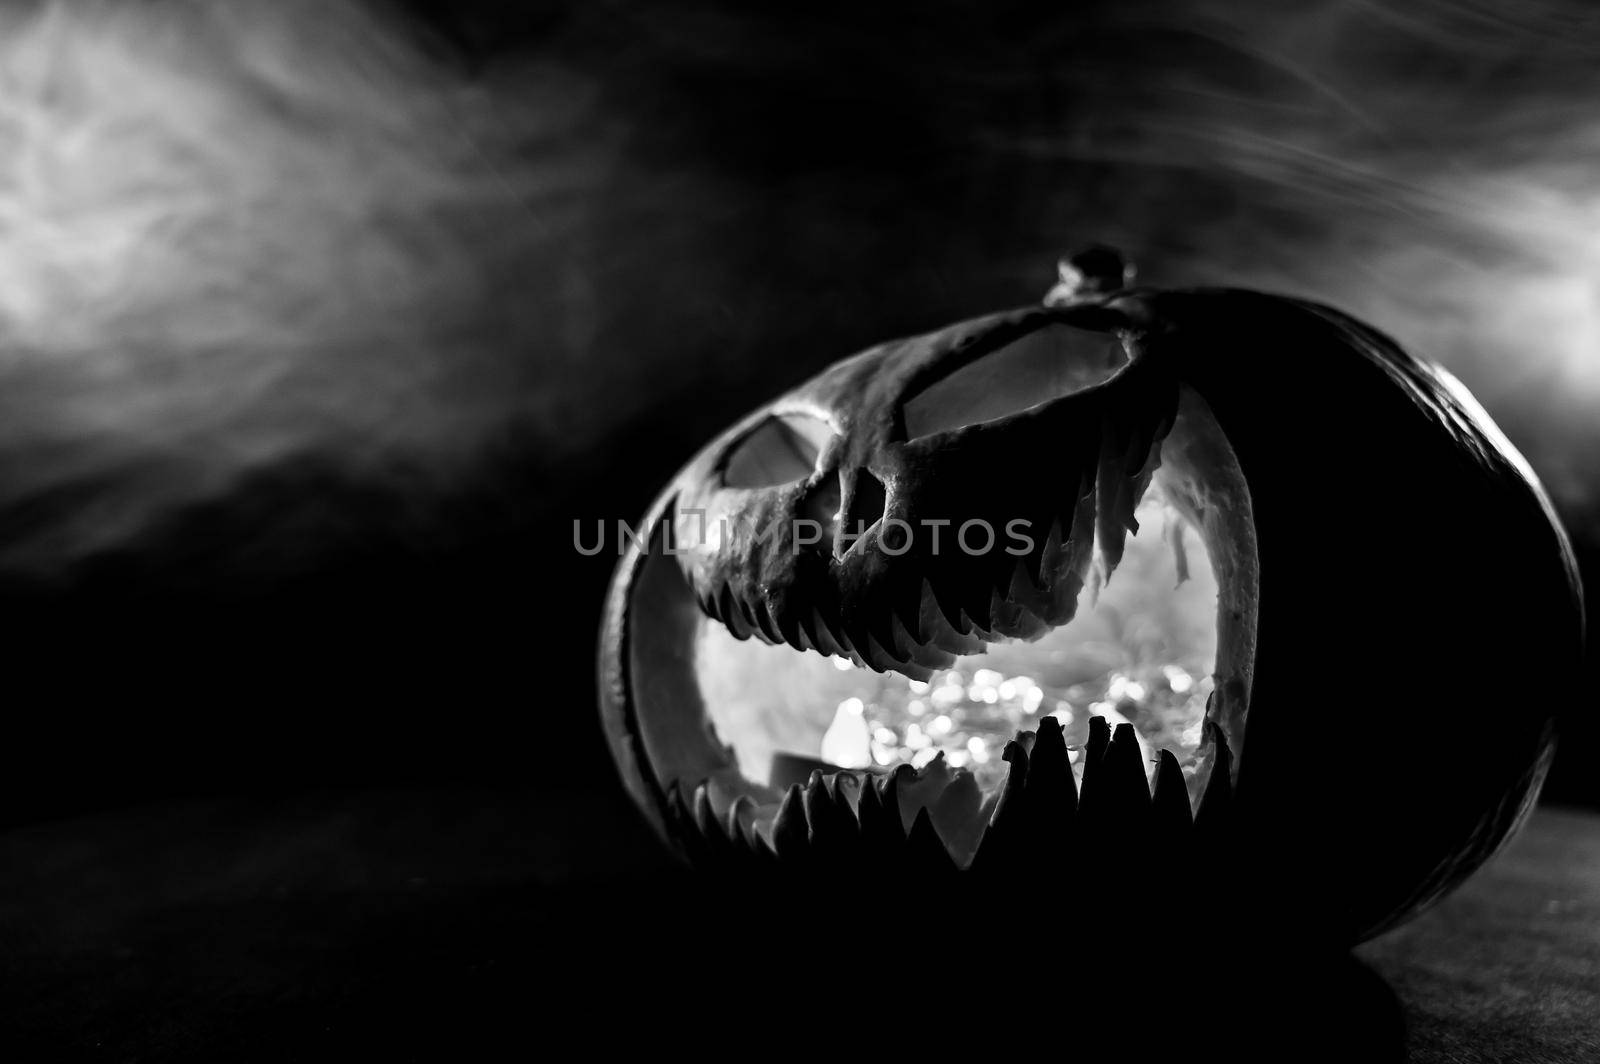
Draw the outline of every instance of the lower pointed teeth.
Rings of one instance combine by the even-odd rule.
[[[840,642],[817,610],[812,609],[810,625],[804,626],[808,639],[816,650],[828,656],[849,657]]]
[[[1161,839],[1174,840],[1187,836],[1192,828],[1193,822],[1186,782],[1176,756],[1168,749],[1159,752],[1154,787],[1151,800],[1153,829]]]
[[[1136,732],[1132,724],[1124,723],[1117,725],[1103,762],[1102,784],[1107,790],[1105,806],[1120,820],[1142,818],[1149,813],[1150,795],[1144,763]]]
[[[814,771],[805,785],[791,784],[764,830],[751,822],[761,814],[747,796],[737,799],[722,817],[715,817],[709,788],[702,784],[688,802],[674,784],[668,801],[694,864],[715,869],[738,863],[745,872],[851,873],[874,868],[919,876],[966,870],[978,877],[1047,881],[1058,876],[1143,874],[1154,862],[1219,849],[1232,820],[1231,755],[1218,727],[1206,725],[1216,752],[1199,810],[1191,816],[1187,784],[1176,757],[1168,750],[1157,756],[1152,793],[1134,728],[1124,723],[1113,733],[1104,718],[1094,717],[1084,750],[1082,784],[1075,783],[1069,750],[1058,722],[1045,717],[1037,732],[1022,732],[1004,748],[1010,771],[996,792],[985,799],[972,775],[936,760],[919,771],[902,764],[889,774],[858,770]]]
[[[907,869],[915,874],[933,876],[956,871],[957,867],[948,848],[933,825],[929,810],[925,807],[920,809],[907,836],[904,858]]]
[[[738,843],[748,844],[753,827],[756,814],[755,803],[748,795],[740,795],[730,805],[724,821],[724,828],[731,839]]]
[[[818,771],[813,773],[804,793],[803,805],[808,827],[808,842],[813,854],[837,858],[850,856],[859,838],[859,825],[857,817],[831,781]]]
[[[1204,726],[1216,752],[1208,780],[1195,815],[1194,829],[1197,836],[1205,840],[1221,840],[1232,821],[1232,756],[1221,728],[1208,718]]]
[[[980,817],[983,795],[975,777],[970,773],[958,773],[931,806],[924,806],[924,812],[929,812],[933,826],[944,843],[948,854],[958,866],[968,866],[977,850],[986,824]]]
[[[772,823],[771,832],[772,848],[780,860],[804,865],[809,849],[809,832],[803,809],[803,793],[799,784],[790,787]]]
[[[1075,817],[1078,802],[1064,735],[1059,721],[1051,716],[1040,721],[1028,760],[1026,795],[1029,805],[1047,814],[1049,819],[1068,823]]]
[[[893,854],[905,843],[905,834],[900,815],[898,797],[898,781],[901,773],[897,771],[885,777],[870,777],[863,780],[861,799],[858,805],[858,816],[863,842],[870,854]]]

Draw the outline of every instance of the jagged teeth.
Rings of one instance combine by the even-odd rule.
[[[800,616],[793,611],[774,611],[768,610],[773,622],[773,628],[777,636],[774,642],[786,644],[802,651],[810,648],[806,645]]]
[[[1033,528],[1034,547],[1025,557],[993,554],[977,559],[906,561],[904,566],[933,565],[929,571],[909,577],[896,574],[893,594],[843,620],[834,605],[819,603],[799,610],[739,595],[726,583],[700,598],[701,608],[741,639],[753,638],[841,657],[878,672],[897,671],[921,680],[999,638],[1031,639],[1071,621],[1085,589],[1093,599],[1121,562],[1127,535],[1139,528],[1133,514],[1159,463],[1160,446],[1176,415],[1176,397],[1141,384],[1140,402],[1150,402],[1136,417],[1117,409],[1106,413],[1084,442],[1099,451],[1085,466],[1068,474],[1067,506],[1052,515],[1042,536]]]
[[[1148,819],[1150,804],[1150,793],[1145,766],[1135,729],[1131,723],[1118,724],[1104,755],[1100,781],[1106,792],[1101,798],[1103,826],[1125,833],[1142,828]]]
[[[694,822],[714,859],[725,859],[732,847],[731,838],[723,824],[719,824],[713,812],[707,784],[703,783],[696,788],[693,805]]]
[[[958,772],[934,801],[924,809],[951,857],[960,867],[969,864],[976,852],[981,840],[985,823],[980,817],[983,795],[976,778],[969,772]]]
[[[1193,824],[1187,787],[1180,765],[1171,751],[1162,749],[1158,756],[1154,787],[1151,799],[1152,827],[1160,844],[1175,845],[1187,837]]]
[[[905,842],[905,831],[901,820],[898,790],[901,778],[911,773],[910,767],[902,765],[887,775],[866,781],[857,811],[864,842],[877,853],[894,853]],[[869,801],[869,791],[873,794]]]
[[[924,583],[939,619],[946,629],[956,634],[958,638],[972,639],[982,645],[982,637],[974,631],[974,625],[963,609],[958,595],[953,585],[944,584],[934,585],[924,577]]]
[[[1035,611],[1036,607],[1033,602],[1037,594],[1029,584],[1025,584],[1023,589],[1017,589],[1018,578],[1025,583],[1028,579],[1019,562],[1003,593],[998,589],[992,592],[990,612],[995,632],[1003,637],[1028,640],[1037,638],[1052,628]]]
[[[949,850],[935,828],[928,807],[919,809],[911,829],[908,833],[905,848],[905,858],[907,865],[919,875],[933,876],[955,871],[957,867]]]
[[[859,826],[856,818],[846,803],[840,801],[836,790],[820,771],[813,771],[803,795],[803,803],[808,829],[808,841],[813,849],[840,849],[852,845],[859,833]]]
[[[915,635],[905,628],[897,616],[892,619],[893,632],[895,639],[894,651],[901,660],[913,662],[918,665],[931,670],[935,670],[947,668],[954,664],[958,655],[938,644],[931,642],[926,645],[918,641]]]
[[[752,608],[758,632],[766,641],[772,644],[781,644],[786,642],[784,636],[766,604],[758,601]]]
[[[716,815],[715,785],[700,784],[687,801],[676,783],[668,790],[670,816],[694,863],[711,868],[738,866],[747,871],[773,867],[824,873],[874,867],[927,875],[966,868],[981,877],[1021,877],[1024,882],[1053,883],[1052,876],[1127,876],[1147,874],[1157,861],[1188,861],[1193,855],[1224,851],[1232,820],[1231,755],[1220,730],[1207,723],[1207,737],[1215,746],[1213,768],[1197,813],[1192,814],[1183,771],[1170,750],[1157,757],[1152,788],[1132,724],[1120,724],[1114,733],[1103,717],[1091,718],[1090,739],[1082,751],[1083,781],[1075,784],[1070,752],[1058,722],[1047,716],[1035,732],[1021,732],[1003,751],[1009,773],[987,800],[970,772],[950,769],[940,757],[918,771],[904,764],[889,773],[842,770],[829,774],[814,770],[805,784],[791,784],[776,807],[758,807],[747,795],[732,800],[723,816]]]
[[[1030,763],[1027,743],[1020,736],[1016,739],[1009,741],[1003,751],[1002,758],[1008,765],[1007,777],[997,793],[993,810],[989,817],[991,825],[1003,822],[1012,814],[1022,799],[1021,793],[1026,784]]]
[[[919,625],[918,633],[923,641],[955,656],[979,653],[986,647],[983,640],[972,634],[970,628],[963,630],[951,623],[945,610],[939,602],[929,581],[925,577],[921,582],[918,613]]]
[[[868,667],[877,672],[897,671],[913,679],[925,681],[932,677],[934,670],[913,660],[906,660],[885,649],[873,635],[869,634],[864,638],[866,644],[862,656]]]
[[[748,844],[756,813],[755,802],[747,795],[739,795],[730,805],[724,820],[724,828],[729,837],[737,842]]]
[[[1047,716],[1039,724],[1031,750],[1027,755],[1026,795],[1030,804],[1040,809],[1049,810],[1060,819],[1069,820],[1076,816],[1077,796],[1064,735],[1058,720]]]
[[[982,579],[971,579],[969,587],[962,596],[962,608],[971,624],[986,641],[992,641],[998,634],[995,629],[993,609],[996,599],[993,586],[987,581]]]
[[[716,609],[715,614],[716,618],[723,623],[736,638],[745,639],[750,636],[750,627],[747,623],[741,606],[729,585],[723,585],[715,600]]]
[[[1208,844],[1218,844],[1225,834],[1232,819],[1232,756],[1222,729],[1213,721],[1207,718],[1204,726],[1206,735],[1214,751],[1214,759],[1206,786],[1194,818],[1194,827],[1197,838]]]
[[[1102,798],[1102,789],[1099,785],[1105,754],[1109,746],[1111,737],[1109,724],[1103,716],[1093,716],[1089,723],[1089,737],[1082,753],[1082,781],[1079,797],[1080,810],[1086,814],[1093,812],[1093,803]]]
[[[814,647],[821,652],[830,656],[849,657],[847,649],[842,645],[841,641],[818,611],[814,607],[811,612],[810,624],[803,625],[808,638]]]
[[[813,773],[805,785],[793,784],[775,804],[757,806],[747,795],[730,801],[703,784],[686,796],[675,784],[667,794],[668,816],[698,864],[821,869],[866,861],[929,873],[969,866],[980,874],[1055,874],[1096,865],[1139,867],[1141,848],[1169,853],[1220,846],[1232,819],[1231,755],[1221,731],[1208,721],[1206,736],[1215,752],[1206,789],[1193,815],[1182,769],[1169,751],[1156,758],[1153,790],[1133,726],[1111,730],[1104,718],[1093,717],[1078,784],[1061,729],[1052,717],[1008,744],[1003,757],[1010,767],[1002,785],[985,800],[971,773],[951,771],[940,758],[920,771]],[[700,608],[736,635],[847,658],[859,666],[924,679],[964,655],[979,653],[995,638],[1031,638],[1073,619],[1080,594],[1108,581],[1121,559],[1127,535],[1139,528],[1133,513],[1159,462],[1160,444],[1175,417],[1175,395],[1160,417],[1122,418],[1113,413],[1088,428],[1099,455],[1073,474],[1066,501],[1026,557],[932,560],[926,572],[903,573],[918,562],[911,559],[892,573],[893,590],[854,615],[825,600],[796,611],[791,601],[748,601],[725,583],[700,595]]]
[[[809,846],[809,829],[805,818],[803,790],[798,783],[789,788],[773,821],[771,829],[772,846],[777,856],[785,861],[804,862]]]

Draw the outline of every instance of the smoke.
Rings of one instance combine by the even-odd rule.
[[[1448,364],[1507,428],[1572,517],[1595,519],[1600,426],[1600,111],[1600,13],[1583,4],[1552,2],[1486,5],[1435,0],[1398,12],[1368,3],[1201,5],[1188,14],[1190,27],[1234,56],[1256,91],[1226,91],[1216,69],[1179,69],[1162,78],[1162,101],[1133,125],[1128,154],[1153,165],[1175,157],[1233,192],[1227,216],[1182,215],[1166,219],[1194,275],[1291,292],[1343,306],[1395,335],[1409,349]]]
[[[561,284],[559,248],[583,227],[583,205],[571,201],[610,151],[585,82],[550,65],[516,71],[515,81],[467,80],[394,20],[352,3],[46,3],[0,12],[0,501],[7,519],[0,564],[45,574],[98,551],[134,541],[175,509],[224,493],[254,472],[301,460],[328,462],[343,476],[426,496],[441,482],[470,470],[495,432],[514,420],[541,424],[558,403],[533,378],[571,358],[566,346],[583,324]],[[525,162],[553,144],[560,148],[554,164]]]
[[[664,94],[673,106],[650,109],[698,192],[679,211],[712,201],[763,240],[724,230],[710,260],[759,263],[754,280],[716,279],[741,329],[707,316],[703,335],[732,336],[716,346],[723,388],[739,388],[744,365],[763,363],[784,384],[858,343],[1039,296],[1060,251],[1101,240],[1124,248],[1152,284],[1237,284],[1300,295],[1345,307],[1461,376],[1528,456],[1581,536],[1600,532],[1600,141],[1600,11],[1579,0],[1529,0],[1513,4],[1428,0],[1396,9],[1364,0],[1190,0],[1082,5],[1003,3],[980,18],[967,5],[938,1],[862,13],[846,6],[734,13],[705,4],[605,5],[601,16],[625,27],[605,39],[629,58],[605,75],[633,103]]]
[[[404,512],[427,535],[431,499],[486,477],[505,454],[532,455],[543,485],[612,470],[630,492],[661,484],[691,449],[738,414],[838,357],[882,338],[1041,296],[1061,251],[1098,240],[1122,246],[1158,284],[1245,284],[1335,302],[1453,368],[1528,455],[1580,536],[1600,521],[1600,301],[1600,22],[1577,0],[1496,5],[1430,0],[1396,12],[1355,0],[972,6],[935,0],[913,5],[720,6],[696,2],[555,4],[530,28],[473,3],[423,30],[391,8],[346,2],[61,2],[0,11],[0,570],[48,575],[157,533],[174,512],[235,492],[263,472],[309,462],[413,501]]]

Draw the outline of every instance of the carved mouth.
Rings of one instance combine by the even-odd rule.
[[[777,868],[827,875],[863,871],[924,877],[961,871],[1004,879],[1044,875],[1075,865],[1113,863],[1133,880],[1148,863],[1211,850],[1228,829],[1232,803],[1231,755],[1220,731],[1210,737],[1216,765],[1194,810],[1184,774],[1173,752],[1161,750],[1152,784],[1147,778],[1140,743],[1132,723],[1118,724],[1114,733],[1104,717],[1092,717],[1078,781],[1059,723],[1047,716],[1034,731],[1020,732],[1003,750],[1007,770],[1002,785],[984,796],[971,772],[950,769],[940,760],[918,770],[904,764],[885,774],[815,769],[804,786],[792,783],[770,820],[748,793],[736,797],[719,816],[713,796],[717,785],[709,779],[687,794],[674,783],[668,790],[668,815],[697,867],[754,874]]]
[[[1029,553],[1008,560],[1010,577],[996,581],[993,568],[913,569],[921,593],[913,608],[885,608],[848,617],[814,608],[798,619],[738,596],[727,586],[696,604],[707,617],[695,642],[711,742],[727,754],[721,767],[664,780],[665,814],[698,861],[729,867],[820,866],[863,859],[922,869],[1015,870],[1115,837],[1122,846],[1186,847],[1200,824],[1214,829],[1226,819],[1244,726],[1254,642],[1255,556],[1244,480],[1202,402],[1186,393],[1170,432],[1147,442],[1137,456],[1119,455],[1116,468],[1127,482],[1077,497]],[[896,707],[870,697],[841,699],[818,674],[833,671],[828,659],[870,681],[881,672],[913,691],[972,678],[973,656],[1028,640],[1054,654],[1071,645],[1077,615],[1132,583],[1150,536],[1133,514],[1155,497],[1181,522],[1168,526],[1166,586],[1142,588],[1157,600],[1171,597],[1185,570],[1184,531],[1200,541],[1214,592],[1205,609],[1214,621],[1214,661],[1188,664],[1186,675],[1214,671],[1185,703],[1189,714],[1163,740],[1140,728],[1156,718],[1094,691],[1065,710],[1035,703],[1025,718],[946,722],[945,731],[970,744],[968,751],[911,739],[932,732],[915,721],[878,719]],[[854,743],[854,757],[840,757],[826,718],[871,704],[871,744]],[[770,734],[796,719],[810,719],[810,732],[800,737]],[[734,646],[758,653],[719,675],[718,656],[731,661]],[[982,596],[959,582],[973,570],[987,582]],[[1033,680],[1014,672],[989,686]],[[1178,668],[1153,658],[1145,666]]]

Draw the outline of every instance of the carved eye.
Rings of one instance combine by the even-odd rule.
[[[741,440],[726,459],[723,472],[725,486],[736,488],[759,488],[789,483],[809,476],[815,468],[819,454],[833,433],[828,423],[818,418],[803,414],[780,414],[770,416]]]
[[[946,375],[924,385],[903,403],[902,412],[907,439],[916,439],[1006,417],[1104,382],[1126,363],[1125,351],[1113,336],[1052,323],[960,366]]]

